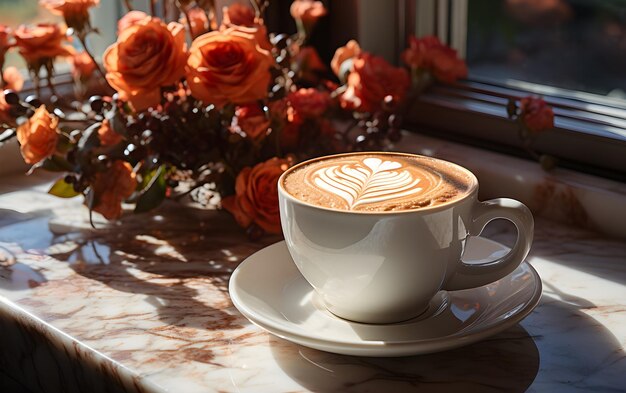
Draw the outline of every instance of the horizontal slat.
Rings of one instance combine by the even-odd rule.
[[[492,95],[467,89],[437,86],[421,96],[410,112],[408,118],[411,128],[419,130],[431,130],[435,135],[489,148],[493,150],[527,156],[519,138],[517,125],[507,118],[506,107],[507,98],[501,94]],[[621,124],[622,120],[610,116],[592,115],[583,111],[569,108],[555,107],[555,128],[537,136],[534,147],[539,152],[552,155],[561,159],[564,166],[626,182],[626,129],[610,124]]]

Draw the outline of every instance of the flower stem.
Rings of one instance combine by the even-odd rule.
[[[6,82],[4,78],[4,72],[3,74],[4,66],[4,58],[3,58],[1,59],[0,60],[0,86],[1,86],[3,90],[6,85]]]
[[[150,8],[151,14],[153,17],[156,16],[156,0],[150,0]]]
[[[111,87],[106,79],[105,73],[104,72],[101,67],[98,63],[93,55],[88,48],[86,42],[86,34],[82,32],[80,32],[76,34],[78,39],[83,47],[85,51],[95,65],[95,67],[101,78],[106,82],[107,86]]]
[[[217,30],[218,26],[217,21],[217,13],[216,4],[214,0],[209,0],[207,1],[208,5],[208,9],[209,7],[208,13],[209,27],[210,31]]]
[[[255,11],[255,15],[256,17],[260,17],[260,13],[261,13],[258,2],[255,0],[250,0],[250,2],[252,6]]]
[[[182,9],[181,11],[182,11],[185,17],[185,19],[191,40],[192,41],[193,41],[195,37],[193,33],[191,22],[189,14],[186,9]]]
[[[132,5],[131,4],[131,0],[124,0],[124,2],[128,12],[132,11],[133,9]]]
[[[189,14],[186,9],[181,3],[179,0],[175,0],[177,1],[175,3],[180,13],[184,15],[187,28],[187,29],[192,42],[194,38],[195,38],[193,34],[190,17],[189,18]]]
[[[255,11],[255,17],[263,19],[265,11],[265,10],[269,4],[269,1],[263,0],[250,0],[252,6]]]
[[[39,72],[40,68],[34,69],[36,68],[30,68],[29,66],[29,70],[31,74],[31,79],[33,80],[35,87],[36,96],[39,97],[41,96],[41,90]]]
[[[49,91],[50,89],[51,95],[55,96],[57,95],[52,80],[54,69],[52,61],[51,61],[45,65],[46,71],[46,75]]]

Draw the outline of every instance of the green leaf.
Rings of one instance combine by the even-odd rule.
[[[165,199],[167,186],[165,176],[166,171],[163,165],[158,168],[145,175],[142,184],[146,184],[146,186],[142,191],[137,201],[134,212],[137,213],[141,213],[146,212],[155,208]]]
[[[56,147],[56,151],[60,154],[64,154],[68,152],[73,146],[73,145],[70,140],[66,134],[60,134],[57,143]]]
[[[63,172],[72,171],[72,165],[63,157],[56,155],[54,155],[47,158],[32,166],[28,172],[29,175],[35,171],[33,170],[42,169],[51,172]]]
[[[66,182],[63,177],[55,182],[49,190],[48,193],[55,196],[63,198],[72,198],[81,194],[75,191],[72,184]]]

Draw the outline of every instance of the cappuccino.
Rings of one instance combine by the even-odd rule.
[[[465,197],[474,187],[477,181],[466,169],[451,163],[427,157],[394,153],[352,153],[314,160],[292,168],[283,177],[283,187],[288,194],[301,201],[311,204],[332,209],[362,212],[378,212],[412,210],[444,204]]]

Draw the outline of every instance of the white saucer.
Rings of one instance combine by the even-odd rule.
[[[289,254],[284,242],[279,242],[257,252],[240,264],[231,277],[229,285],[230,296],[237,309],[253,323],[279,337],[308,347],[335,353],[363,356],[403,356],[430,353],[462,346],[481,340],[511,327],[531,312],[538,303],[542,292],[541,280],[537,273],[527,262],[523,262],[514,272],[502,279],[486,286],[467,290],[447,292],[442,290],[436,295],[427,311],[419,317],[401,323],[381,325],[362,324],[342,319],[331,314],[318,301],[314,291],[298,271]],[[506,247],[494,241],[478,237],[469,239],[463,259],[468,263],[476,263],[483,259],[492,259],[509,251]]]

